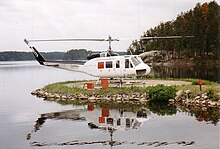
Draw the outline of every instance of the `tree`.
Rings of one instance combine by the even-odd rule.
[[[144,33],[141,37],[154,36],[167,36],[174,35],[183,36],[183,39],[157,39],[141,41],[141,42],[137,41],[133,41],[129,49],[130,51],[134,51],[135,54],[138,54],[142,52],[142,50],[147,51],[153,50],[157,50],[166,51],[167,56],[168,55],[172,54],[172,59],[179,58],[177,59],[186,58],[191,58],[200,59],[204,60],[204,58],[215,59],[219,59],[220,57],[218,53],[219,45],[219,28],[218,30],[219,23],[219,19],[218,15],[219,9],[219,5],[214,1],[211,2],[202,4],[202,5],[198,2],[194,8],[186,12],[181,12],[181,14],[174,20],[166,22],[162,22],[157,26],[146,31]],[[196,36],[193,38],[184,38],[184,36],[189,36],[187,35],[191,35]]]

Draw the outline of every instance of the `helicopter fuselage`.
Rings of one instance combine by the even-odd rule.
[[[144,76],[148,75],[150,72],[150,67],[142,61],[142,60],[139,56],[135,55],[127,55],[123,56],[117,56],[105,57],[95,58],[88,61],[83,65],[79,67],[79,71],[85,72],[86,73],[90,75],[102,78],[123,78],[127,77]]]

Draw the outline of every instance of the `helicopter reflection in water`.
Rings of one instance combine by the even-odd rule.
[[[32,131],[27,135],[27,140],[31,140],[30,144],[33,147],[50,146],[54,146],[85,145],[100,144],[104,145],[115,146],[124,144],[131,145],[144,145],[158,147],[158,146],[173,145],[173,144],[186,146],[189,145],[195,145],[195,141],[177,141],[173,142],[161,141],[146,141],[142,142],[132,141],[131,142],[127,141],[113,140],[113,133],[117,130],[122,130],[122,131],[138,129],[139,128],[154,115],[153,113],[158,112],[157,115],[163,114],[162,115],[166,114],[171,115],[177,112],[176,108],[171,106],[158,106],[153,106],[154,104],[148,107],[127,107],[129,108],[121,107],[117,107],[117,109],[111,108],[107,106],[101,106],[101,107],[93,105],[82,106],[81,109],[68,110],[59,112],[55,112],[42,114],[37,120]],[[76,122],[83,122],[87,123],[90,129],[96,129],[109,134],[110,138],[109,140],[87,141],[83,141],[77,140],[60,142],[62,143],[56,142],[52,143],[33,141],[31,139],[33,134],[41,129],[47,120],[68,120]],[[150,109],[152,113],[151,115]],[[157,110],[155,109],[160,108]]]
[[[82,109],[66,110],[67,111],[56,112],[41,114],[41,117],[37,119],[35,126],[34,124],[34,129],[27,136],[27,140],[30,140],[33,133],[38,131],[48,119],[58,120],[62,120],[83,121],[87,121],[88,123],[89,128],[94,129],[99,129],[105,132],[109,132],[110,134],[110,141],[106,141],[101,143],[108,143],[112,146],[115,142],[112,137],[113,136],[113,132],[117,130],[124,130],[137,129],[142,126],[145,121],[149,120],[150,116],[150,112],[148,109],[144,108],[129,108],[125,109],[121,108],[115,109],[110,109],[106,106],[100,108],[95,106],[96,105],[88,105]]]

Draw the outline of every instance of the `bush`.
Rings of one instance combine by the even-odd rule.
[[[207,96],[211,99],[215,101],[218,101],[220,98],[215,92],[213,89],[209,89],[207,92]]]
[[[166,101],[166,102],[170,99],[175,97],[176,93],[177,90],[173,87],[161,85],[156,85],[158,86],[150,87],[149,92],[149,96],[152,101]]]

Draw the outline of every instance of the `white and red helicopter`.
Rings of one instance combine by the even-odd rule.
[[[150,73],[151,69],[147,64],[143,62],[140,56],[141,55],[128,55],[118,56],[120,55],[111,51],[111,42],[114,41],[120,41],[117,39],[112,39],[110,35],[108,39],[61,39],[31,40],[24,39],[24,41],[29,47],[32,51],[36,59],[41,65],[59,68],[68,70],[73,71],[77,71],[81,72],[100,78],[119,78],[119,79],[131,77],[144,76],[148,75]],[[35,47],[30,45],[29,43],[32,42],[53,42],[56,41],[60,42],[67,41],[101,41],[101,42],[105,41],[109,42],[109,49],[105,52],[100,53],[96,54],[91,54],[86,58],[89,60],[84,60],[58,61],[47,60],[39,53]],[[192,38],[195,36],[164,36],[162,37],[142,37],[141,40],[162,39],[185,38]]]
[[[145,76],[149,74],[151,70],[151,69],[148,65],[143,62],[139,55],[126,55],[120,56],[116,53],[111,52],[111,42],[114,41],[120,41],[117,39],[112,39],[109,35],[109,39],[61,39],[39,40],[24,40],[25,42],[29,47],[32,51],[36,59],[41,65],[59,68],[73,71],[77,71],[85,73],[90,75],[93,76],[101,78],[124,78],[128,77]],[[58,61],[47,60],[39,53],[35,47],[30,45],[29,43],[32,42],[44,42],[57,41],[108,41],[109,43],[109,47],[108,51],[97,54],[91,54],[86,58],[89,60],[75,60],[67,61],[61,60],[63,61],[57,60]]]

